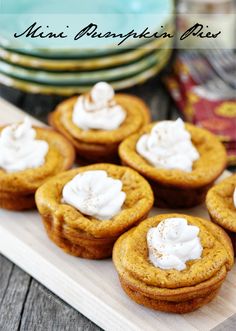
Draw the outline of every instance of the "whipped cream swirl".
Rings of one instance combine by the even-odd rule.
[[[0,168],[1,168],[8,172],[13,172],[22,171],[31,168],[35,168],[43,165],[45,161],[45,157],[48,151],[49,147],[47,141],[39,140],[35,139],[36,135],[36,131],[32,127],[30,119],[27,116],[22,124],[15,124],[5,127],[2,131],[0,135]]]
[[[160,222],[157,227],[149,229],[147,236],[147,242],[149,250],[149,259],[152,264],[156,267],[163,269],[175,269],[180,271],[185,269],[187,261],[200,258],[203,250],[200,240],[198,236],[199,232],[199,228],[196,226],[188,225],[187,220],[183,218],[179,218],[168,218]]]
[[[236,187],[235,187],[233,195],[233,200],[234,206],[236,209]]]
[[[62,202],[70,205],[74,207],[82,213],[93,217],[99,220],[110,220],[121,211],[121,208],[126,198],[126,194],[122,190],[122,181],[113,178],[108,176],[106,171],[100,170],[94,170],[81,173],[77,175],[69,182],[64,187],[62,193]]]
[[[111,85],[110,85],[105,82],[98,82],[92,89],[88,95],[83,95],[79,96],[74,108],[72,116],[72,121],[80,128],[84,130],[94,129],[101,130],[115,130],[122,124],[126,117],[126,113],[122,107],[115,102],[114,95],[114,91]]]
[[[158,168],[171,169],[179,169],[187,172],[191,172],[193,163],[195,161],[199,158],[199,154],[197,150],[194,146],[191,141],[191,136],[185,128],[184,123],[180,118],[175,121],[163,121],[155,125],[152,129],[150,134],[145,134],[140,137],[136,145],[136,149],[138,153],[154,166]]]

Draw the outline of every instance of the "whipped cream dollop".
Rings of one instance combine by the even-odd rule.
[[[191,136],[189,132],[185,129],[184,123],[180,118],[175,121],[163,121],[158,123],[154,126],[149,134],[145,134],[140,137],[136,145],[136,149],[139,154],[147,160],[151,164],[158,168],[171,169],[179,169],[187,172],[191,172],[193,163],[195,161],[199,158],[199,154],[197,150],[194,146],[191,141]]]
[[[46,141],[36,139],[36,131],[32,127],[30,119],[26,117],[23,122],[24,123],[9,125],[3,129],[0,135],[0,168],[1,168],[8,172],[15,172],[38,167],[44,164],[46,155],[48,151],[49,147]]]
[[[235,187],[233,195],[233,200],[234,206],[236,209],[236,187]]]
[[[95,129],[100,130],[115,130],[122,124],[126,117],[126,112],[121,106],[117,104],[114,98],[114,91],[111,85],[110,85],[105,82],[100,82],[95,84],[89,94],[79,96],[73,110],[72,119],[73,123],[83,130]]]
[[[198,236],[199,232],[198,226],[188,225],[187,220],[183,218],[179,218],[168,218],[160,222],[157,227],[152,228],[148,230],[147,237],[147,241],[149,252],[149,259],[152,264],[156,267],[163,269],[175,269],[180,271],[185,269],[187,261],[200,258],[203,250],[200,240]]]
[[[109,220],[119,213],[127,195],[122,190],[122,181],[109,177],[106,171],[100,170],[93,170],[81,173],[77,175],[69,182],[64,187],[62,193],[62,202],[70,205],[74,207],[82,213],[93,217],[99,220]]]

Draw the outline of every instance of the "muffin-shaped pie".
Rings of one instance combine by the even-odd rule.
[[[183,122],[181,119],[174,121],[164,121],[148,125],[140,132],[132,135],[122,142],[119,148],[119,154],[123,164],[129,166],[137,171],[145,177],[150,183],[153,189],[155,197],[155,204],[159,207],[182,208],[192,207],[204,201],[206,193],[217,177],[219,177],[225,168],[227,159],[225,149],[216,136],[205,130]]]
[[[211,301],[216,295],[228,272],[233,267],[233,251],[231,241],[223,229],[211,222],[200,218],[179,214],[163,214],[148,219],[142,222],[136,227],[123,234],[116,242],[113,249],[113,261],[117,270],[122,287],[129,297],[139,304],[158,310],[177,313],[184,313],[192,311]]]
[[[118,161],[118,156],[117,152],[119,143],[132,134],[139,131],[144,125],[150,122],[150,116],[148,108],[142,100],[134,96],[126,94],[115,94],[113,88],[108,84],[104,82],[100,82],[95,85],[89,93],[68,99],[59,104],[54,112],[50,114],[49,119],[50,124],[57,130],[67,137],[75,147],[79,157],[83,160],[98,162],[105,161]]]
[[[58,173],[69,169],[73,163],[75,155],[73,146],[62,136],[52,130],[46,128],[32,127],[29,118],[25,118],[24,122],[10,125],[0,128],[0,207],[12,210],[20,210],[29,209],[35,207],[35,201],[34,196],[36,189],[48,179]]]
[[[47,232],[50,239],[67,253],[84,258],[97,259],[101,259],[111,256],[113,244],[120,235],[145,218],[153,205],[153,194],[149,184],[144,178],[135,171],[126,167],[109,164],[96,164],[78,168],[59,174],[39,188],[36,193],[36,204],[41,215]]]
[[[225,179],[218,184],[214,186],[208,191],[206,199],[206,203],[208,211],[213,222],[217,223],[227,231],[230,236],[232,240],[235,252],[236,254],[236,174],[235,174]]]

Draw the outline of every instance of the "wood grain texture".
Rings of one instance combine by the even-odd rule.
[[[216,327],[211,331],[235,331],[236,329],[236,314],[234,314],[234,315],[227,319],[227,320],[220,324]]]
[[[21,322],[21,316],[24,306],[24,302],[27,294],[30,281],[30,276],[28,275],[19,268],[17,266],[13,266],[12,271],[8,280],[8,284],[1,302],[0,309],[0,330],[3,331],[9,331],[9,330],[13,331],[18,330]]]
[[[73,330],[97,331],[101,330],[99,327],[85,317],[56,296],[32,278],[21,269],[16,266],[2,255],[0,255],[0,331],[13,331],[17,330],[28,331],[48,331],[56,330],[75,331]]]
[[[9,279],[10,279],[13,268],[13,264],[7,259],[1,255],[0,256],[0,308],[2,304],[2,302],[6,292],[9,285]]]
[[[48,290],[44,287],[34,280],[33,279],[30,285],[28,296],[26,300],[19,330],[22,331],[30,330],[31,331],[49,331],[54,330],[73,331],[77,330],[92,331],[97,331],[102,330],[74,309],[69,306],[64,302],[58,298]]]

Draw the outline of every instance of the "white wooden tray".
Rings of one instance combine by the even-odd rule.
[[[192,313],[183,315],[170,314],[159,312],[137,305],[126,296],[120,286],[116,272],[112,264],[111,260],[97,261],[86,260],[73,257],[64,253],[49,240],[43,228],[40,217],[36,211],[24,212],[10,212],[0,209],[0,252],[11,260],[60,297],[105,330],[120,330],[124,331],[131,330],[151,330],[185,330],[209,330],[225,321],[236,312],[236,267],[230,272],[217,297],[211,303]],[[22,119],[24,113],[0,98],[0,125]],[[188,211],[188,213],[208,218],[205,208],[201,206]],[[152,213],[166,212],[155,209]]]

